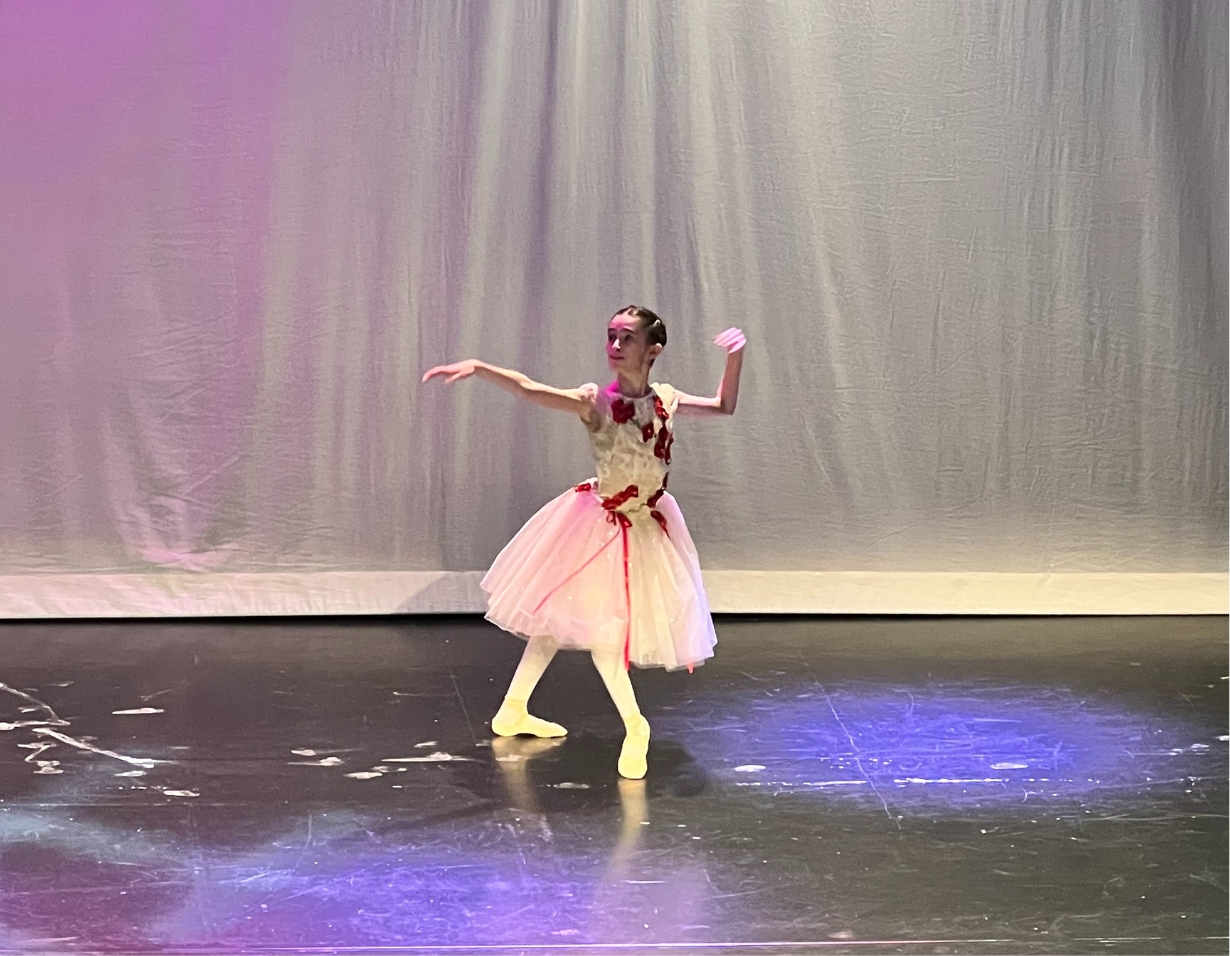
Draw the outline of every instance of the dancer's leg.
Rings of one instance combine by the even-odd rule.
[[[530,639],[509,687],[502,705],[491,723],[493,733],[503,737],[526,734],[538,737],[562,737],[568,732],[561,725],[531,716],[527,712],[528,701],[536,686],[558,649],[554,642],[544,636],[537,636]]]
[[[621,651],[617,649],[596,649],[590,653],[594,663],[625,724],[626,734],[619,760],[618,770],[621,775],[636,780],[644,777],[647,769],[647,752],[650,736],[649,724],[640,712]]]

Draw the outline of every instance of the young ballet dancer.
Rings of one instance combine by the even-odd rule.
[[[725,371],[715,397],[697,397],[649,380],[651,368],[667,342],[666,325],[653,311],[630,305],[613,316],[607,326],[607,360],[616,378],[603,389],[592,383],[571,390],[539,384],[520,373],[471,359],[430,369],[422,381],[442,376],[448,384],[476,375],[536,404],[577,415],[587,428],[598,476],[564,493],[539,510],[500,553],[481,583],[488,596],[487,619],[528,642],[525,651],[491,727],[498,736],[563,737],[566,728],[528,714],[528,699],[558,648],[587,650],[626,726],[618,767],[620,775],[637,780],[645,775],[650,729],[637,704],[628,673],[629,666],[690,669],[712,655],[716,640],[694,545],[674,498],[666,490],[676,415],[731,415],[736,407],[745,335],[736,327],[720,333],[714,343],[727,351]]]

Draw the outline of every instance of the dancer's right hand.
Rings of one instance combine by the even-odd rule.
[[[434,367],[426,372],[421,381],[425,382],[434,377],[445,377],[445,383],[450,384],[473,375],[481,363],[477,360],[469,359],[458,362]]]

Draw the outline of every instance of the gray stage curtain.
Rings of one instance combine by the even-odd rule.
[[[680,425],[673,485],[709,569],[1218,571],[1227,565],[1227,6],[1223,0],[1012,0],[450,2],[152,1],[3,3],[0,18],[0,571],[481,569],[540,504],[591,473],[582,426],[479,383],[422,388],[420,373],[433,363],[474,355],[565,386],[602,378],[605,318],[630,301],[658,309],[671,332],[658,377],[691,392],[713,391],[723,363],[711,336],[739,324],[750,338],[739,414]]]

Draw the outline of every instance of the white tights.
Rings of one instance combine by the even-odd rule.
[[[628,673],[624,666],[621,649],[602,648],[591,651],[592,660],[623,720],[626,724],[641,715]],[[546,669],[558,650],[558,646],[547,636],[537,636],[530,639],[508,689],[505,699],[512,703],[526,704]]]

